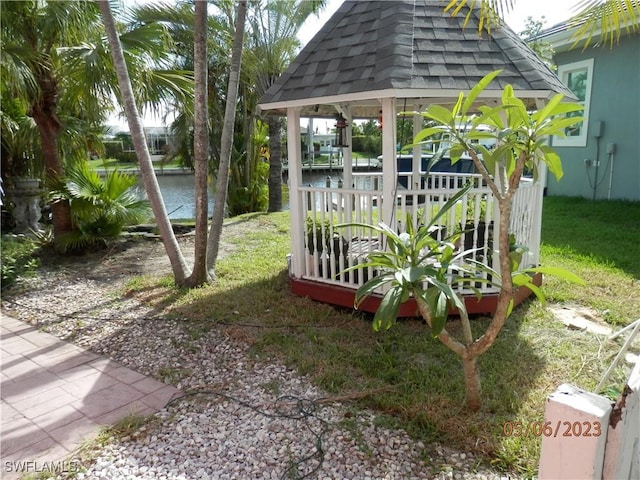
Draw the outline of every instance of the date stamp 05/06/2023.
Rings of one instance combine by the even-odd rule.
[[[555,422],[546,421],[548,422],[536,421],[532,422],[508,421],[503,423],[503,435],[510,437],[598,437],[603,433],[600,421],[563,421],[559,420]]]

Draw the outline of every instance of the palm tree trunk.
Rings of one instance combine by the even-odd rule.
[[[200,286],[209,280],[206,263],[207,248],[208,196],[207,180],[208,166],[208,77],[207,40],[207,2],[201,1],[195,3],[194,48],[195,105],[194,118],[194,156],[195,178],[195,236],[194,245],[195,249],[193,270],[186,282],[190,287]]]
[[[279,117],[269,115],[266,120],[268,125],[269,135],[270,159],[270,168],[268,182],[269,199],[268,208],[268,212],[278,212],[282,210],[282,171],[281,148],[281,133]]]
[[[108,0],[99,0],[98,2],[104,22],[117,76],[126,115],[144,184],[161,237],[171,265],[175,281],[179,285],[183,285],[186,277],[187,267],[170,222],[166,210],[155,174],[145,138],[141,119],[138,112],[128,72],[119,38]]]
[[[62,127],[55,112],[58,92],[57,82],[44,71],[37,80],[41,94],[33,103],[31,113],[39,132],[44,165],[47,177],[60,178],[64,175],[63,165],[59,154],[58,137]],[[74,229],[68,201],[56,201],[51,204],[54,240],[58,238],[63,234],[70,232]]]
[[[223,126],[220,157],[212,221],[208,239],[206,264],[208,269],[213,277],[218,252],[225,211],[228,188],[228,184],[235,119],[236,105],[238,94],[242,52],[247,5],[246,0],[241,0],[237,3],[235,32],[232,52],[232,56]]]

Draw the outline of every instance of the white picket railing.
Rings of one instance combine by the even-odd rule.
[[[484,183],[480,175],[470,174],[433,173],[423,177],[422,185],[410,185],[411,173],[398,176],[394,202],[385,206],[383,195],[384,179],[382,173],[354,173],[352,187],[331,181],[324,187],[303,186],[297,191],[301,217],[297,222],[305,231],[300,234],[305,246],[297,252],[303,252],[303,258],[292,257],[292,262],[303,268],[297,269],[305,279],[357,288],[373,275],[373,271],[342,272],[347,268],[363,262],[369,252],[383,248],[383,239],[370,229],[339,226],[348,223],[361,223],[374,226],[384,218],[393,218],[392,225],[399,232],[403,232],[408,218],[415,226],[426,225],[440,208],[468,182],[472,182],[472,189],[439,222],[435,233],[440,239],[455,232],[461,232],[458,248],[471,251],[467,258],[490,262],[493,255],[497,208],[491,191]],[[539,252],[542,188],[529,181],[523,181],[515,197],[510,232],[515,234],[517,242],[528,247],[529,253],[525,260],[526,266],[537,265]],[[477,286],[484,293],[495,292],[496,288],[480,282]],[[383,208],[393,208],[393,216],[384,215]]]

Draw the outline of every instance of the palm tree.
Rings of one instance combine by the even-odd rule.
[[[603,42],[612,45],[619,39],[623,29],[632,32],[640,32],[640,1],[636,0],[576,0],[574,9],[577,13],[570,19],[569,25],[577,27],[573,37],[577,42],[584,38],[586,46],[590,44],[595,34],[601,32]],[[480,29],[489,30],[493,26],[511,10],[516,2],[512,0],[450,0],[445,9],[456,16],[466,5],[475,6],[479,4],[481,11],[481,21],[479,25]]]
[[[112,108],[112,99],[117,96],[117,84],[110,56],[103,46],[102,34],[103,29],[97,4],[89,1],[50,1],[29,0],[20,2],[0,2],[0,12],[2,19],[2,56],[0,64],[0,74],[3,92],[24,100],[39,132],[39,143],[46,175],[53,177],[63,177],[65,164],[73,156],[86,159],[86,150],[74,148],[71,156],[60,144],[62,134],[66,132],[76,144],[84,142],[72,129],[81,126],[88,132],[95,131]],[[189,92],[191,81],[184,73],[162,68],[157,60],[165,57],[169,38],[159,25],[140,24],[133,22],[129,28],[122,28],[121,40],[129,53],[130,71],[134,72],[139,104],[156,105],[171,98],[180,97]],[[73,229],[68,203],[61,201],[52,203],[54,231],[56,237]]]
[[[202,1],[195,4],[194,43],[194,77],[195,85],[194,130],[195,184],[196,198],[194,256],[194,265],[191,274],[187,280],[187,284],[193,287],[204,284],[209,278],[206,264],[207,246],[208,211],[208,187],[207,183],[209,151],[208,104],[208,80],[207,32],[208,4]]]
[[[124,103],[124,107],[138,160],[140,170],[148,197],[171,265],[175,280],[178,285],[183,284],[186,278],[187,266],[172,229],[160,191],[144,135],[141,118],[138,111],[122,47],[110,6],[109,0],[100,0],[98,3],[105,26],[120,90]]]
[[[237,98],[240,80],[240,73],[247,5],[246,0],[238,0],[236,10],[235,31],[231,59],[231,66],[228,83],[226,104],[221,141],[220,157],[214,202],[214,208],[207,246],[206,264],[209,271],[213,273],[215,268],[224,216],[227,197],[232,144],[233,139]]]
[[[324,5],[326,1],[282,0],[272,0],[266,3],[258,2],[256,9],[250,20],[249,44],[246,57],[247,76],[254,87],[255,98],[260,98],[285,70],[293,59],[300,45],[296,35],[301,26],[310,15],[318,12]],[[268,182],[269,190],[268,212],[281,211],[282,205],[281,121],[277,116],[269,115],[264,119],[268,126],[270,162],[270,169]]]
[[[63,126],[58,115],[58,105],[61,84],[64,80],[64,76],[60,74],[63,53],[57,48],[76,43],[89,30],[96,27],[98,19],[96,7],[87,1],[69,2],[46,2],[26,1],[24,2],[1,2],[0,7],[0,15],[2,19],[2,74],[4,87],[14,95],[24,98],[29,106],[29,114],[35,121],[39,134],[44,165],[47,175],[58,177],[63,176],[63,166],[59,151],[58,138]],[[68,202],[53,202],[52,207],[54,233],[56,237],[73,229]]]

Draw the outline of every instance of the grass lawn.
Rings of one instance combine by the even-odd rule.
[[[484,405],[481,412],[473,414],[463,410],[464,390],[461,366],[456,356],[431,337],[420,319],[404,320],[387,332],[372,332],[370,316],[346,309],[337,309],[290,294],[284,257],[289,251],[289,214],[285,213],[245,216],[244,220],[255,222],[255,227],[243,237],[237,251],[217,262],[218,283],[195,290],[177,290],[166,280],[137,278],[128,285],[131,294],[147,299],[169,316],[184,319],[185,328],[201,331],[213,323],[229,325],[230,333],[251,342],[255,356],[280,359],[334,395],[352,397],[354,406],[366,406],[378,411],[377,422],[406,429],[411,435],[427,444],[434,441],[480,453],[495,467],[529,476],[536,475],[541,439],[506,436],[504,431],[505,422],[541,422],[546,397],[562,383],[570,383],[592,391],[619,348],[619,342],[608,342],[589,333],[568,329],[555,320],[547,308],[534,299],[517,308],[491,350],[480,358]],[[566,198],[546,198],[544,210],[542,264],[567,267],[587,280],[587,286],[568,285],[555,279],[546,279],[543,289],[551,302],[591,306],[612,324],[620,325],[637,319],[640,308],[640,263],[637,240],[640,236],[640,203],[603,202]],[[608,388],[620,390],[628,372],[618,367]],[[447,328],[457,334],[458,322],[451,318]],[[481,329],[488,319],[475,318],[474,327]]]
[[[117,168],[122,171],[127,171],[129,170],[138,171],[138,164],[130,162],[122,162],[116,159],[93,159],[89,161],[89,167],[96,169],[113,169]],[[178,161],[174,159],[170,162],[163,164],[160,162],[154,162],[154,167],[157,171],[163,168],[180,168],[181,166]]]

